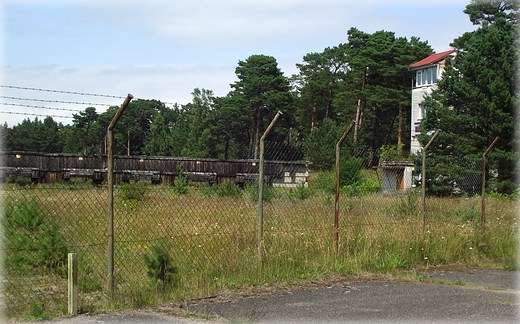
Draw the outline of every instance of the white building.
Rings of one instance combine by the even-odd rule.
[[[411,104],[411,139],[410,154],[416,154],[421,151],[421,146],[416,137],[421,133],[419,127],[422,119],[427,113],[422,105],[425,95],[430,94],[436,86],[437,82],[441,77],[445,67],[445,63],[447,58],[456,56],[456,50],[443,51],[445,52],[436,53],[411,65],[410,69],[415,72],[415,79],[413,84]]]

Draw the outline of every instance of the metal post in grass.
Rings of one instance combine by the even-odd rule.
[[[486,157],[487,155],[491,150],[499,139],[498,135],[491,144],[483,154],[482,159],[482,181],[481,202],[481,227],[480,229],[481,235],[482,237],[485,231],[485,209],[486,177]]]
[[[335,201],[334,224],[334,249],[336,253],[338,252],[339,230],[339,193],[340,163],[340,147],[343,142],[355,124],[355,121],[353,120],[348,127],[336,145],[336,153],[335,176]]]
[[[111,122],[107,128],[107,173],[108,195],[109,208],[108,221],[108,282],[107,284],[110,297],[112,297],[114,292],[114,236],[113,229],[114,231],[113,220],[113,174],[113,130],[115,126],[133,97],[130,93],[129,93],[114,116]]]
[[[423,237],[425,233],[426,221],[425,196],[426,196],[426,152],[429,147],[436,137],[437,137],[441,130],[437,130],[433,135],[429,142],[428,142],[426,146],[423,147],[422,152],[422,170],[421,174],[422,196],[422,206],[423,226],[422,230],[423,232]]]
[[[77,302],[78,296],[78,289],[77,284],[78,280],[78,276],[77,272],[78,268],[78,261],[76,253],[69,253],[68,256],[68,315],[77,315],[78,311],[78,306]]]
[[[271,129],[282,112],[278,111],[260,139],[259,167],[258,190],[258,253],[258,258],[259,264],[261,267],[262,261],[263,232],[263,198],[264,176],[264,152],[265,148],[264,143],[265,138]]]

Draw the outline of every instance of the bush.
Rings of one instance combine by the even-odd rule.
[[[327,193],[335,194],[335,173],[332,169],[332,171],[322,171],[318,172],[318,174],[314,183],[310,182],[311,188],[320,189],[318,190],[323,190]]]
[[[215,189],[217,196],[222,197],[226,196],[229,197],[240,197],[242,194],[242,190],[234,183],[227,179],[223,182],[223,183],[216,186]]]
[[[147,274],[149,278],[153,280],[157,280],[164,285],[171,284],[174,280],[174,275],[178,272],[177,267],[173,264],[173,260],[170,253],[171,245],[163,238],[159,238],[156,243],[152,244],[150,248],[150,252],[145,252],[144,256],[144,262],[147,268]]]
[[[176,168],[178,174],[174,181],[174,186],[173,184],[174,191],[175,193],[180,194],[187,194],[188,192],[188,176],[186,172],[185,173],[184,168],[182,164],[178,164]]]
[[[361,158],[350,157],[352,158],[345,159],[340,161],[340,177],[339,181],[340,187],[350,186],[354,186],[358,185],[361,180],[361,176],[362,160]]]
[[[14,206],[8,203],[5,207],[3,221],[5,237],[4,239],[5,253],[5,258],[7,269],[18,273],[22,273],[31,269],[48,269],[63,274],[67,258],[67,248],[65,240],[61,233],[60,226],[56,219],[54,214],[46,214],[44,210],[40,207],[37,201],[33,200],[24,200]]]
[[[296,198],[300,200],[304,200],[310,197],[312,192],[311,191],[310,189],[306,187],[304,183],[300,183],[294,190],[292,187],[289,191],[289,196],[292,197]]]
[[[247,186],[246,185],[245,191],[246,195],[253,201],[258,201],[259,195],[259,184],[260,183],[256,182]],[[264,183],[263,192],[263,201],[267,201],[268,202],[275,198],[276,194],[275,190],[270,186]]]
[[[122,184],[119,188],[119,192],[124,200],[128,201],[133,200],[138,201],[142,201],[145,195],[148,190],[148,183],[141,181],[130,181],[132,182]]]

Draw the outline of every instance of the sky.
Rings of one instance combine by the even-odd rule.
[[[192,101],[192,93],[195,88],[212,90],[215,96],[226,96],[236,80],[235,69],[240,61],[245,61],[250,55],[261,54],[273,56],[282,72],[288,77],[299,72],[296,66],[307,53],[322,52],[327,47],[336,46],[347,41],[347,32],[352,26],[366,33],[382,30],[394,32],[397,37],[417,37],[427,42],[438,52],[450,49],[449,43],[464,33],[475,29],[463,11],[470,0],[444,0],[428,1],[406,0],[180,0],[174,1],[142,0],[0,0],[1,43],[0,106],[0,121],[12,127],[25,119],[52,117],[58,122],[71,124],[71,115],[91,106],[100,114],[111,105],[119,106],[129,92],[136,98],[161,100],[171,107],[175,103],[181,105]]]

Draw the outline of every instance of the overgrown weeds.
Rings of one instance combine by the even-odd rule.
[[[212,295],[223,290],[254,286],[294,283],[340,275],[353,276],[368,273],[387,273],[422,266],[462,262],[473,265],[493,262],[514,268],[518,228],[516,216],[517,201],[493,196],[487,199],[486,230],[484,236],[479,235],[476,198],[427,198],[426,233],[419,210],[419,195],[412,191],[401,195],[359,194],[351,196],[342,193],[339,202],[339,253],[334,252],[334,210],[326,176],[312,176],[308,187],[284,188],[264,187],[268,203],[264,205],[262,264],[258,263],[258,240],[257,187],[251,186],[241,190],[231,183],[209,186],[188,186],[187,194],[179,194],[168,185],[148,186],[139,196],[125,196],[119,187],[114,211],[115,229],[116,294],[112,304],[115,308],[139,307],[174,300]],[[48,314],[37,314],[36,304],[42,305],[53,317],[61,315],[64,293],[64,277],[49,270],[60,263],[48,262],[56,257],[51,254],[36,255],[41,246],[55,246],[46,250],[59,253],[58,261],[68,252],[78,252],[80,268],[80,306],[85,311],[98,311],[106,307],[106,190],[84,186],[75,190],[53,187],[48,189],[19,187],[5,191],[5,207],[2,221],[17,231],[5,233],[6,244],[18,244],[15,235],[28,236],[21,241],[35,238],[33,232],[52,233],[63,240],[41,242],[31,254],[31,260],[40,260],[38,274],[34,276],[34,264],[28,264],[22,268],[17,260],[25,258],[24,254],[16,256],[14,247],[5,250],[6,259],[12,258],[11,265],[7,267],[6,306],[11,317],[44,317]],[[376,176],[362,173],[360,177],[377,182]],[[129,201],[138,201],[136,208],[128,208]],[[30,299],[36,292],[47,299]],[[141,186],[131,182],[128,186]]]

